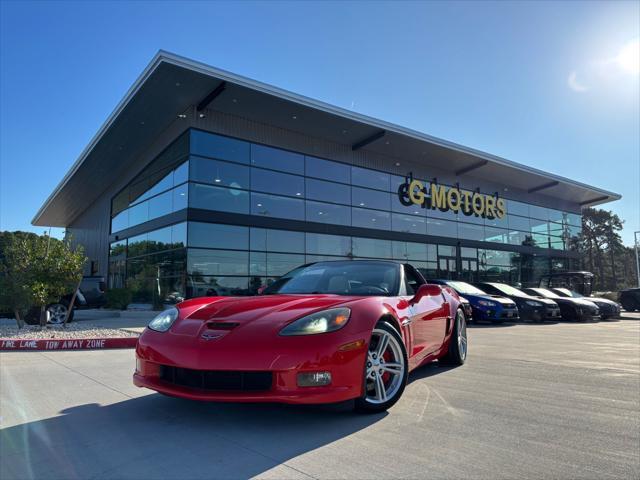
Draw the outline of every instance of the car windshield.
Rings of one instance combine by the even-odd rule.
[[[573,291],[567,288],[555,288],[552,290],[561,296],[571,298],[583,298],[583,295],[575,291]]]
[[[399,264],[388,262],[341,261],[339,262],[321,262],[300,267],[288,273],[276,281],[263,291],[264,295],[275,294],[329,294],[363,296],[394,296],[398,294],[399,284]]]
[[[546,298],[562,298],[557,294],[549,290],[542,288],[532,288],[531,290],[536,294]]]
[[[447,281],[446,284],[454,289],[458,294],[487,295],[486,293],[470,284],[465,282],[457,281]]]
[[[506,284],[496,283],[493,283],[489,284],[501,292],[507,295],[522,296],[526,295],[525,293],[518,289],[514,287],[510,286]]]

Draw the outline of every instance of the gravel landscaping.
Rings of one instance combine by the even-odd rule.
[[[0,338],[11,339],[76,339],[99,338],[112,338],[135,337],[139,336],[139,333],[122,329],[111,328],[94,325],[84,325],[77,323],[71,323],[66,326],[68,327],[49,325],[43,328],[37,326],[27,325],[20,330],[16,326],[0,325]]]

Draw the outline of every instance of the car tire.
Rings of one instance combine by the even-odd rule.
[[[364,413],[375,413],[385,411],[395,404],[402,395],[406,385],[408,376],[408,357],[404,343],[398,331],[387,322],[379,322],[374,329],[369,344],[369,349],[363,370],[363,396],[355,400],[355,410]],[[385,342],[382,346],[379,342]]]
[[[47,306],[47,310],[50,314],[49,319],[49,323],[54,325],[58,325],[63,324],[66,316],[69,309],[69,303],[65,301],[60,301]],[[72,321],[74,314],[73,310],[69,313],[69,318],[67,319],[67,323]]]
[[[459,366],[464,364],[466,360],[468,349],[468,343],[466,323],[465,317],[462,311],[458,309],[456,313],[453,329],[446,354],[438,360],[442,365],[453,366]]]

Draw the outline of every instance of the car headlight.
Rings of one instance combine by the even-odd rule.
[[[345,326],[350,317],[351,310],[348,308],[334,308],[311,314],[303,317],[295,321],[288,325],[280,331],[280,335],[286,336],[307,335],[325,333],[335,331]]]
[[[177,318],[179,314],[178,310],[175,308],[170,308],[160,313],[148,324],[148,328],[160,332],[166,332],[171,326]]]
[[[525,303],[530,306],[535,307],[542,307],[543,305],[544,304],[534,301],[530,300],[526,300]]]
[[[480,305],[488,307],[493,307],[497,306],[497,304],[493,302],[484,300],[479,300],[478,303]]]

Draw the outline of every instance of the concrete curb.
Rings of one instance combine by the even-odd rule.
[[[22,339],[0,338],[0,351],[45,351],[68,350],[93,350],[116,349],[135,348],[137,343],[138,337],[122,337],[120,338],[96,338],[74,339]]]

